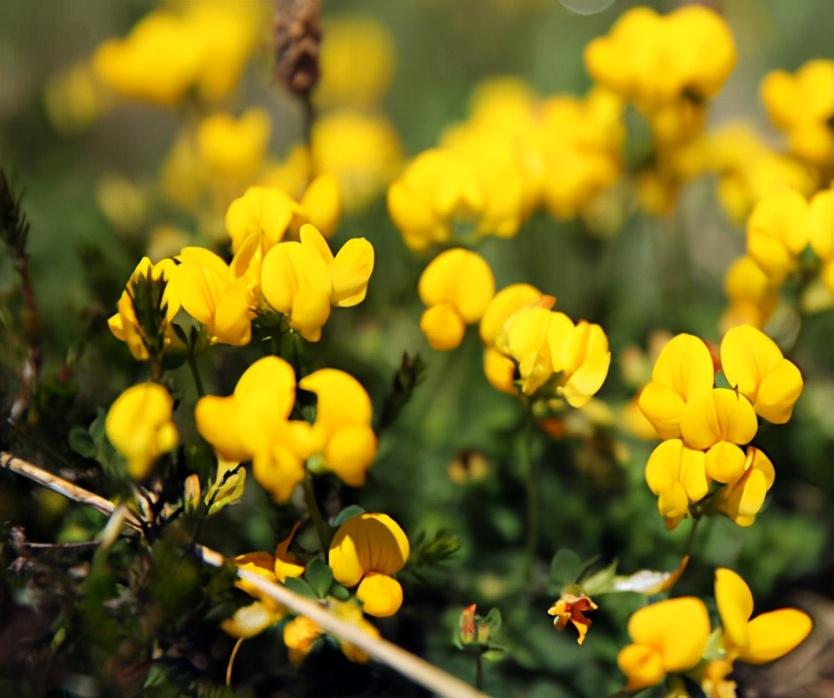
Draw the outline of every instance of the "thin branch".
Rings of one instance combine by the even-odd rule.
[[[283,605],[295,613],[306,616],[320,626],[327,632],[365,652],[370,657],[386,665],[437,695],[446,698],[486,698],[485,694],[459,679],[388,641],[368,634],[358,627],[335,616],[323,605],[299,595],[281,584],[271,582],[260,576],[245,569],[236,568],[236,575],[263,594]],[[6,468],[53,490],[68,498],[96,509],[105,514],[111,514],[116,507],[112,502],[57,477],[34,465],[5,452],[0,452],[0,467]],[[215,567],[223,567],[226,563],[224,555],[210,548],[197,544],[193,549],[199,559],[206,564]],[[141,525],[131,513],[125,520],[126,525],[141,530]]]

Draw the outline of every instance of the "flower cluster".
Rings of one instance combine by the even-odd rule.
[[[700,5],[689,5],[662,16],[647,7],[638,7],[623,13],[606,36],[592,40],[585,49],[585,64],[593,79],[632,103],[649,122],[653,138],[652,165],[644,170],[639,181],[639,192],[644,208],[653,213],[669,212],[685,176],[677,161],[681,151],[699,135],[705,121],[709,100],[718,93],[735,65],[737,55],[734,39],[724,19],[714,11]]]
[[[702,340],[690,334],[678,334],[661,351],[654,366],[651,380],[640,393],[639,406],[663,442],[650,454],[645,473],[648,486],[658,497],[658,509],[668,527],[673,528],[686,516],[709,500],[710,509],[725,514],[740,526],[751,526],[775,477],[773,464],[761,450],[749,444],[757,433],[759,417],[774,424],[786,424],[803,387],[802,375],[771,339],[754,327],[744,325],[730,330],[721,342],[719,367],[728,387],[716,387],[716,366],[710,350]],[[719,489],[710,491],[713,482],[719,484]]]
[[[727,274],[725,286],[730,303],[725,315],[725,324],[746,322],[763,328],[778,304],[779,290],[789,279],[798,278],[808,285],[815,277],[819,279],[829,298],[828,304],[834,303],[834,187],[817,192],[809,201],[796,190],[782,189],[762,198],[752,211],[747,222],[747,254],[733,263]]]
[[[391,517],[382,513],[362,513],[347,519],[337,530],[329,548],[327,568],[322,574],[320,566],[314,573],[314,563],[305,566],[289,549],[298,525],[278,544],[274,555],[267,552],[254,552],[237,556],[232,560],[236,566],[271,581],[284,582],[289,578],[302,579],[317,587],[318,601],[338,617],[377,637],[380,632],[363,616],[388,617],[399,611],[403,598],[402,587],[393,576],[407,563],[411,548],[404,531]],[[240,608],[221,625],[233,637],[249,638],[286,619],[288,611],[266,596],[248,580],[238,580],[235,585],[254,598],[254,602]],[[283,625],[283,639],[292,662],[299,665],[312,650],[317,640],[324,635],[324,629],[306,616],[297,616]],[[367,655],[343,640],[339,646],[351,662],[367,662]],[[347,590],[356,586],[354,597]]]
[[[753,616],[753,599],[749,587],[737,573],[729,569],[716,569],[714,590],[721,626],[718,644],[710,642],[710,619],[705,603],[696,597],[679,597],[656,602],[635,612],[628,622],[628,633],[633,642],[619,651],[618,664],[628,680],[627,689],[633,691],[658,684],[669,674],[689,674],[709,697],[735,695],[735,683],[727,679],[736,660],[757,664],[770,662],[790,652],[806,638],[812,629],[812,621],[805,612],[792,608],[779,609]]]
[[[614,183],[621,172],[620,151],[623,136],[622,103],[605,89],[593,89],[584,99],[562,94],[541,99],[521,80],[501,79],[486,83],[475,92],[469,120],[446,131],[438,146],[418,154],[388,190],[388,210],[406,245],[417,252],[459,237],[491,235],[513,237],[535,209],[543,206],[558,219],[573,218],[582,212],[602,190]]]

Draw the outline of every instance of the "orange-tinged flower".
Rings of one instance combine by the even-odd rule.
[[[549,615],[554,616],[553,625],[558,630],[562,630],[567,626],[568,622],[572,623],[578,632],[577,643],[581,646],[584,642],[592,622],[584,614],[590,611],[597,610],[598,606],[585,594],[576,595],[564,592],[560,599],[555,602],[548,611]]]

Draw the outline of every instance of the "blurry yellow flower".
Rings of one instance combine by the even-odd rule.
[[[366,620],[360,607],[352,601],[339,601],[335,599],[329,599],[328,602],[333,613],[339,618],[356,626],[366,633],[379,639],[380,635],[378,629]],[[369,660],[369,656],[365,652],[354,645],[344,641],[340,641],[340,648],[345,656],[351,661],[355,663],[365,663]]]
[[[165,279],[167,283],[162,299],[166,307],[165,316],[167,323],[173,320],[180,308],[180,302],[172,281],[175,271],[174,262],[168,258],[153,265],[148,257],[143,257],[133,272],[117,304],[117,313],[108,319],[108,326],[113,335],[118,339],[125,342],[134,358],[141,361],[148,360],[149,356],[141,328],[135,312],[132,296],[137,280],[150,274],[153,279]],[[167,347],[173,340],[173,335],[169,323],[165,330],[165,341]]]
[[[783,424],[790,419],[794,405],[803,390],[803,380],[798,368],[784,357],[776,343],[761,331],[748,325],[731,328],[722,341],[720,350],[722,370],[731,385],[750,400],[757,414],[772,423]]]
[[[705,471],[705,456],[703,452],[686,447],[680,439],[667,439],[656,447],[650,456],[646,465],[645,477],[651,491],[658,496],[658,511],[664,518],[667,528],[673,528],[689,513],[689,505],[700,500],[708,494],[710,481]]]
[[[377,441],[371,426],[372,406],[370,398],[360,383],[347,373],[334,369],[320,369],[303,378],[298,386],[315,394],[317,398],[316,420],[313,426],[309,449],[311,457],[320,456],[322,465],[334,473],[346,484],[356,487],[364,485],[367,471],[375,457]]]
[[[220,624],[223,630],[234,637],[243,638],[253,637],[282,619],[286,614],[286,609],[264,594],[248,580],[238,578],[234,585],[256,599],[254,603],[237,610],[234,615]],[[256,552],[239,555],[232,560],[235,566],[261,576],[267,581],[282,583],[287,579],[301,576],[305,568],[288,549],[298,527],[297,523],[288,536],[277,545],[274,556],[266,552]]]
[[[701,5],[687,5],[662,17],[648,7],[637,7],[622,14],[606,36],[594,39],[585,47],[585,64],[593,79],[642,106],[650,108],[675,100],[689,93],[700,99],[710,98],[719,91],[735,64],[736,50],[732,35],[724,19],[714,11]]]
[[[300,665],[311,651],[315,643],[323,633],[323,629],[317,624],[305,616],[298,616],[284,626],[283,633],[283,640],[287,648],[290,661],[296,666]]]
[[[750,527],[754,522],[756,517],[764,502],[767,491],[771,488],[775,478],[775,470],[769,458],[759,449],[749,445],[740,476],[720,491],[717,497],[715,508],[726,515],[740,527]]]
[[[715,597],[723,629],[723,641],[729,658],[756,664],[769,662],[788,654],[809,635],[813,626],[811,618],[805,612],[792,608],[781,609],[760,614],[753,618],[754,601],[748,586],[736,572],[726,568],[718,568],[715,575]]]
[[[271,125],[268,113],[264,109],[252,108],[245,112],[237,119],[226,113],[219,113],[203,118],[198,125],[196,135],[197,152],[206,176],[227,185],[226,179],[242,185],[253,180],[262,166],[269,140]]]
[[[680,436],[680,420],[686,404],[691,400],[712,390],[715,372],[712,358],[706,345],[697,337],[687,334],[679,334],[670,341],[659,354],[652,373],[652,380],[642,391],[639,398],[639,407],[653,425],[662,439],[673,438]]]
[[[465,160],[448,149],[430,149],[422,153],[410,163],[402,174],[388,189],[388,210],[393,221],[400,231],[407,246],[416,251],[424,250],[434,244],[450,241],[456,225],[468,225],[475,229],[485,204],[485,196],[476,174]]]
[[[815,59],[807,62],[793,75],[783,70],[776,70],[767,75],[761,84],[761,96],[773,123],[787,134],[789,147],[792,152],[805,159],[819,165],[829,164],[834,156],[834,136],[829,127],[830,120],[834,115],[834,60]]]
[[[134,27],[125,39],[109,39],[99,46],[93,57],[93,68],[98,78],[116,92],[126,97],[163,105],[173,105],[181,100],[194,81],[202,55],[202,49],[186,20],[170,12],[157,11],[144,16]]]
[[[219,257],[207,249],[196,247],[185,247],[177,257],[178,264],[172,273],[170,283],[183,309],[193,318],[204,325],[210,342],[244,346],[251,340],[251,320],[254,315],[252,298],[244,282],[236,278],[230,267]]]
[[[724,289],[730,303],[722,321],[722,325],[731,327],[736,325],[747,324],[762,328],[771,316],[778,302],[778,291],[758,264],[748,256],[743,256],[734,261],[729,268],[724,279]]]
[[[577,643],[581,646],[584,642],[592,622],[583,614],[587,612],[597,610],[598,606],[585,594],[576,595],[569,593],[564,593],[551,607],[548,611],[549,615],[554,616],[553,625],[558,630],[562,630],[567,626],[568,622],[572,623],[578,632]]]
[[[315,101],[323,107],[336,106],[368,107],[377,104],[388,88],[394,73],[396,58],[393,39],[385,26],[371,16],[358,15],[332,18],[325,20],[320,56],[321,79],[315,91]]]
[[[195,419],[198,431],[224,459],[237,462],[253,460],[253,477],[279,502],[287,501],[295,487],[304,477],[303,461],[307,458],[310,439],[310,424],[298,421],[288,421],[295,399],[295,376],[292,367],[284,360],[270,355],[255,362],[241,376],[232,395],[227,397],[207,396],[200,399],[195,407]]]
[[[373,246],[363,238],[355,238],[348,241],[334,257],[325,239],[312,225],[306,224],[301,227],[299,242],[293,241],[282,242],[271,248],[264,258],[261,270],[261,290],[267,302],[272,308],[286,316],[290,325],[309,341],[319,341],[322,327],[329,317],[331,305],[338,307],[351,307],[364,300],[374,261]]]
[[[705,650],[710,632],[710,622],[706,607],[702,601],[694,597],[679,597],[658,602],[640,609],[631,616],[628,625],[628,632],[634,643],[623,648],[618,655],[618,665],[628,679],[627,690],[634,691],[660,683],[667,674],[689,670],[699,663]]]
[[[362,603],[364,612],[377,617],[386,617],[395,614],[401,605],[403,596],[400,584],[392,577],[406,564],[410,551],[408,539],[398,524],[385,514],[377,513],[373,514],[363,513],[348,520],[340,527],[331,543],[328,560],[336,581],[348,587],[358,586],[357,597]]]
[[[488,263],[477,253],[461,248],[455,248],[441,253],[430,262],[421,275],[418,290],[422,302],[428,307],[421,319],[420,326],[433,349],[444,351],[457,347],[462,341],[466,326],[481,319],[494,294],[494,278]]]
[[[158,262],[170,257],[174,257],[183,248],[188,246],[192,239],[192,234],[185,230],[176,226],[167,224],[163,224],[155,227],[150,231],[147,249],[148,257],[153,261]]]
[[[789,190],[783,190],[761,199],[754,208],[747,223],[747,253],[775,283],[779,283],[796,268],[798,256],[808,244],[810,235],[810,222],[808,204],[800,193]]]
[[[276,188],[282,190],[295,200],[301,197],[312,176],[312,165],[311,158],[308,148],[303,145],[294,145],[289,151],[283,160],[276,162],[269,163],[265,168],[259,183],[264,186]]]
[[[161,455],[174,449],[179,441],[178,431],[172,420],[173,400],[166,390],[158,384],[147,382],[132,386],[123,392],[111,406],[106,417],[105,428],[107,436],[117,451],[126,458],[129,475],[136,480],[143,480],[149,475],[154,463]]]
[[[403,158],[402,147],[399,136],[387,118],[381,115],[347,110],[342,110],[327,114],[316,120],[311,133],[311,149],[312,171],[317,174],[329,174],[339,181],[343,206],[349,212],[361,210],[379,196],[400,170]]]
[[[621,416],[622,424],[632,436],[645,440],[655,440],[659,437],[655,428],[642,411],[639,406],[639,395],[623,405]]]
[[[197,151],[196,139],[192,129],[183,129],[174,142],[163,164],[160,185],[163,193],[168,199],[181,208],[188,210],[194,209],[197,205],[203,192],[206,174]]]
[[[97,78],[89,62],[83,61],[62,68],[49,78],[44,89],[43,97],[45,110],[51,125],[60,133],[67,134],[79,132],[91,125],[110,105],[110,99],[104,87]]]

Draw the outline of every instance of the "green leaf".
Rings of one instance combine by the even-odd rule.
[[[96,446],[94,441],[88,430],[80,425],[75,425],[69,430],[68,439],[69,447],[76,453],[85,458],[93,459],[96,455]]]
[[[333,580],[333,575],[331,569],[324,561],[319,558],[315,558],[308,563],[304,576],[312,589],[318,598],[325,598],[327,595]]]
[[[285,586],[292,591],[302,596],[312,599],[318,599],[318,596],[308,582],[301,578],[287,578],[284,583]]]
[[[338,513],[333,522],[334,527],[338,527],[351,518],[365,512],[364,508],[356,504],[352,504],[344,508]]]
[[[549,590],[551,594],[559,594],[566,585],[575,584],[584,566],[581,558],[576,552],[568,548],[561,548],[554,555],[551,561],[549,577]]]
[[[484,624],[488,626],[490,630],[489,637],[494,637],[497,632],[500,631],[502,624],[502,617],[499,609],[495,608],[491,608],[481,622],[482,626]]]
[[[350,591],[345,587],[339,584],[333,584],[329,594],[338,600],[343,601],[347,601],[351,596]]]
[[[609,592],[614,589],[618,561],[616,559],[607,566],[583,578],[580,583],[582,588],[585,593],[591,596]]]

